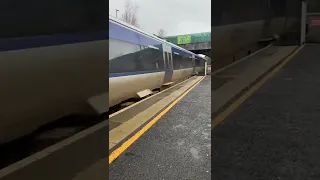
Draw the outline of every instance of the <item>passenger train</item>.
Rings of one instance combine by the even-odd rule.
[[[16,37],[12,35],[18,34],[18,32],[11,35],[9,30],[18,31],[19,29],[7,26],[3,27],[0,31],[7,30],[9,36],[5,37],[0,34],[0,79],[1,83],[0,94],[0,144],[5,143],[31,133],[36,130],[41,126],[62,118],[72,116],[79,116],[83,117],[90,116],[99,116],[103,110],[107,112],[108,74],[107,70],[108,64],[108,38],[107,29],[103,31],[99,30],[87,31],[82,27],[89,27],[78,23],[75,17],[72,22],[67,16],[69,23],[67,27],[62,23],[56,26],[56,32],[59,27],[62,32],[67,28],[74,26],[74,31],[63,33],[57,33],[49,32],[55,30],[49,29],[46,33],[46,26],[40,28],[41,24],[37,22],[29,24],[30,28],[36,26],[28,35],[25,31],[19,33],[24,35]],[[54,23],[58,23],[62,21],[54,21]]]
[[[178,81],[200,71],[204,68],[204,59],[193,53],[165,41],[153,35],[148,34],[124,23],[109,17],[109,36],[107,31],[94,28],[77,32],[75,31],[84,27],[73,19],[74,32],[69,31],[62,22],[59,27],[62,32],[67,30],[67,33],[50,34],[52,29],[43,29],[43,34],[38,35],[34,32],[39,24],[34,23],[34,29],[29,36],[27,34],[17,37],[10,35],[10,29],[4,29],[8,36],[0,38],[0,81],[2,82],[0,90],[0,145],[36,131],[40,127],[59,119],[71,116],[99,116],[108,112],[110,106],[113,106],[142,92],[146,94],[150,90],[160,87],[164,84]],[[101,25],[103,29],[105,25]]]
[[[155,89],[159,88],[164,85],[173,83],[191,76],[204,70],[205,66],[205,59],[204,59],[198,55],[177,46],[162,39],[131,26],[110,16],[109,19],[109,98],[109,106],[111,107],[130,98],[144,96],[150,94]]]

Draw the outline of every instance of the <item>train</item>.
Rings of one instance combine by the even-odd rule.
[[[109,18],[109,102],[109,106],[111,107],[131,98],[140,97],[144,97],[151,94],[152,90],[161,88],[163,86],[169,85],[196,74],[204,71],[206,60],[200,56],[194,53],[184,49],[152,34],[147,33],[120,20],[111,16]]]
[[[108,76],[106,69],[108,63],[106,49],[108,41],[103,35],[97,38],[89,37],[85,38],[77,42],[73,42],[80,37],[71,37],[68,42],[64,36],[64,40],[56,43],[50,41],[55,41],[57,37],[48,37],[21,39],[11,41],[13,46],[0,52],[0,72],[2,85],[0,89],[1,104],[0,117],[0,144],[5,143],[31,133],[43,125],[67,116],[78,115],[94,115],[100,113],[92,106],[94,101],[98,101],[108,93]],[[42,42],[36,47],[32,46],[35,41]],[[42,43],[48,43],[49,41],[50,45],[46,46]],[[101,83],[106,81],[106,84]]]
[[[297,37],[300,31],[300,15],[301,13],[300,0],[263,0],[259,1],[251,0],[245,0],[241,1],[235,0],[218,0],[213,7],[212,12],[213,23],[212,24],[212,52],[213,66],[215,69],[220,68],[252,53],[261,48],[275,37],[280,37],[289,33],[295,32]],[[296,38],[294,44],[291,45],[297,45],[300,38]]]
[[[107,114],[110,107],[141,93],[148,94],[148,90],[152,90],[160,87],[164,84],[175,82],[204,70],[204,59],[197,55],[165,41],[155,36],[146,33],[125,23],[109,17],[109,29],[105,31],[92,28],[82,32],[76,32],[78,28],[85,27],[75,23],[74,32],[62,33],[50,34],[50,29],[42,34],[31,30],[29,35],[21,31],[21,36],[15,37],[12,32],[5,28],[1,30],[7,33],[7,37],[0,37],[0,79],[2,83],[0,90],[0,107],[0,145],[7,143],[24,136],[31,134],[46,125],[66,117],[74,117],[84,116],[93,117]],[[78,121],[76,117],[71,121]],[[40,25],[34,23],[34,27]],[[89,117],[86,121],[92,121]]]
[[[106,17],[103,21],[104,8],[99,8],[97,4],[80,0],[75,3],[69,0],[64,1],[60,0],[43,3],[37,0],[36,5],[22,1],[15,2],[20,6],[14,6],[11,1],[6,0],[0,4],[0,18],[1,22],[0,35],[0,79],[1,83],[0,94],[0,146],[33,133],[44,126],[57,120],[74,119],[70,117],[78,117],[100,116],[107,108],[108,78],[108,52],[108,33]]]

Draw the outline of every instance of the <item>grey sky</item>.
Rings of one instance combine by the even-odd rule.
[[[147,32],[155,34],[162,28],[166,31],[166,36],[174,35],[194,33],[207,32],[211,31],[211,0],[130,0],[136,3],[139,7],[137,11],[138,22],[140,26],[140,28]],[[117,16],[120,17],[124,10],[124,5],[127,0],[109,0],[109,14],[116,16],[116,9],[120,10],[119,11]]]

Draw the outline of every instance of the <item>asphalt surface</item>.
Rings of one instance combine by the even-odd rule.
[[[308,45],[299,53],[279,72],[254,94],[221,124],[212,130],[212,179],[219,180],[261,180],[286,179],[291,180],[316,179],[320,179],[320,87],[320,45]]]
[[[211,78],[208,76],[203,80],[180,101],[152,127],[133,144],[109,166],[109,179],[114,180],[202,180],[211,179],[211,101],[210,94]]]

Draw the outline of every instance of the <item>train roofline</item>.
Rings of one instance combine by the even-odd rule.
[[[174,44],[164,40],[152,34],[146,32],[125,22],[110,15],[109,16],[109,22],[111,19],[111,21],[131,30],[135,31],[144,35],[149,36],[149,37],[166,44],[168,44],[180,50],[184,51],[193,55],[196,57],[200,58],[205,60],[205,59],[192,52],[178,46]]]

